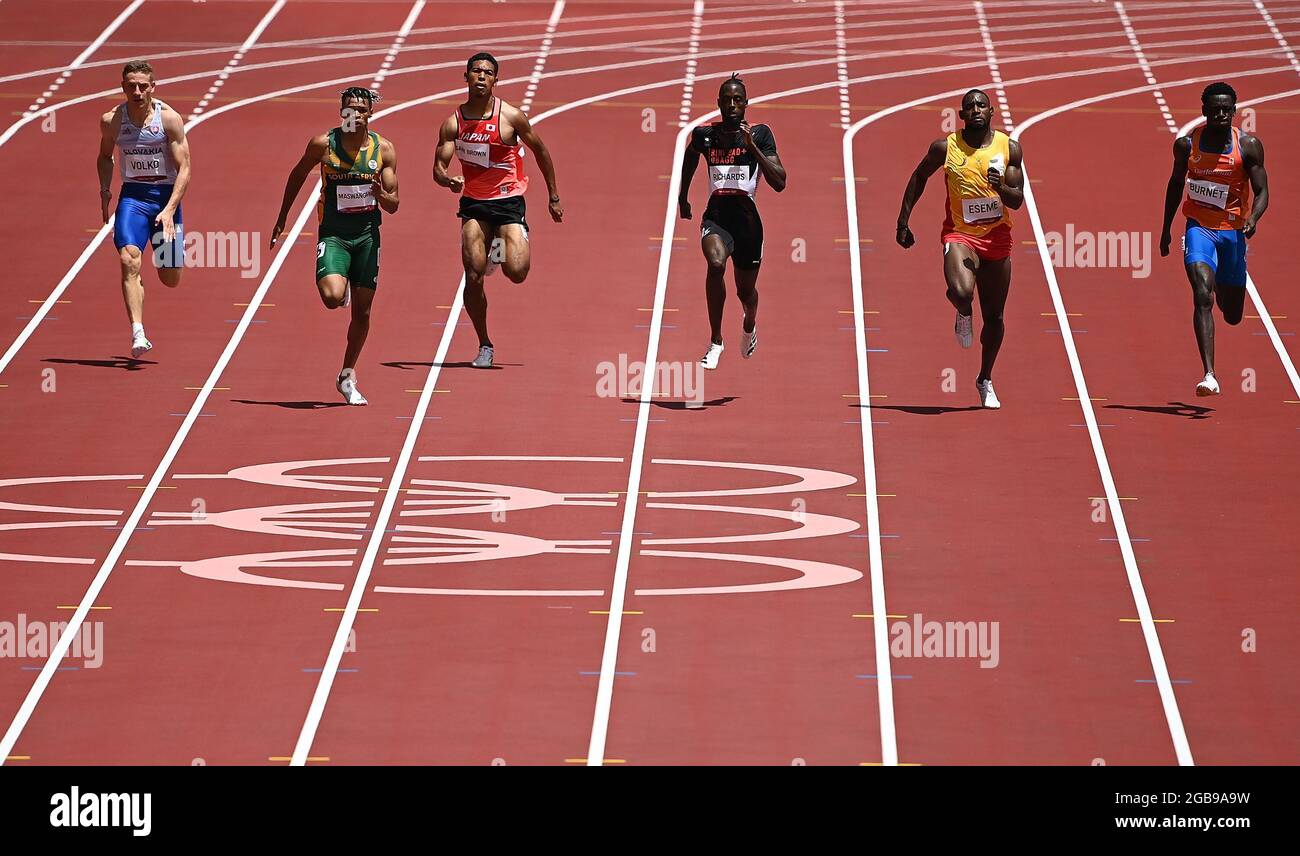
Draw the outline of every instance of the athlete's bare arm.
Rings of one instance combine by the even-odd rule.
[[[115,109],[102,115],[100,121],[101,139],[96,164],[99,182],[102,222],[107,223],[111,213],[110,204],[112,196],[111,185],[113,175],[114,157],[116,139],[120,129],[119,111]]]
[[[175,237],[174,215],[187,191],[191,174],[190,154],[183,121],[179,114],[171,108],[165,108],[162,112],[162,122],[169,151],[177,166],[177,177],[168,202],[155,219],[162,228],[165,240],[172,241]]]
[[[1191,149],[1191,139],[1189,135],[1177,138],[1173,145],[1173,166],[1166,190],[1163,224],[1160,241],[1160,257],[1168,257],[1171,241],[1171,225],[1180,205],[1184,191],[1186,177]]]
[[[989,183],[998,194],[1006,206],[1014,210],[1020,208],[1024,202],[1023,189],[1022,151],[1019,142],[1011,139],[1008,143],[1009,157],[1005,175],[990,167],[987,175]]]
[[[378,203],[382,210],[390,214],[395,214],[399,207],[399,201],[397,174],[397,163],[395,148],[391,142],[381,138],[380,149],[382,161],[385,165],[373,183],[373,192]]]
[[[547,147],[532,127],[526,115],[521,111],[503,101],[501,109],[502,122],[513,128],[517,140],[527,146],[534,154],[547,185],[549,194],[548,207],[553,220],[558,223],[562,221],[563,209],[560,199],[553,163]],[[503,126],[501,138],[505,139],[505,130]]]
[[[692,219],[691,207],[688,199],[690,186],[702,155],[689,141],[681,165],[681,183],[678,200],[679,216],[683,219],[688,220]]]
[[[928,178],[944,164],[947,156],[947,139],[940,139],[931,143],[925,155],[911,175],[904,192],[897,224],[896,239],[897,243],[904,248],[909,248],[915,244],[915,238],[908,225],[913,207],[924,191]]]
[[[301,158],[291,171],[287,179],[281,207],[276,223],[271,233],[270,246],[274,247],[284,229],[288,212],[299,192],[306,178],[322,161],[328,151],[328,134],[320,134],[310,139]]]
[[[435,155],[435,161],[433,169],[433,179],[438,185],[449,188],[452,192],[457,194],[461,193],[464,185],[464,176],[448,176],[447,170],[455,153],[455,140],[457,124],[455,115],[448,117],[443,123],[439,131],[439,140]]]
[[[1244,161],[1243,165],[1250,180],[1254,197],[1251,211],[1243,223],[1243,233],[1246,238],[1251,238],[1255,233],[1258,221],[1266,211],[1269,201],[1268,179],[1264,161],[1264,150],[1261,141],[1252,135],[1242,133],[1239,139]]]
[[[778,193],[785,189],[787,181],[787,174],[776,153],[765,155],[757,146],[754,141],[751,126],[742,119],[739,129],[742,144],[756,159],[758,165],[767,183]]]

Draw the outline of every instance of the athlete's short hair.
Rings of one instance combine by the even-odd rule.
[[[469,58],[466,65],[466,73],[471,72],[474,64],[479,61],[487,61],[491,63],[493,67],[493,76],[499,76],[499,64],[496,58],[488,52],[479,52]]]
[[[341,108],[346,107],[349,100],[354,98],[366,101],[368,106],[373,106],[374,103],[380,100],[380,94],[367,88],[354,86],[343,90],[340,94]]]
[[[719,86],[719,97],[722,97],[723,90],[728,86],[738,86],[741,90],[747,100],[747,88],[743,80],[738,73],[732,73],[732,75]]]
[[[147,73],[152,81],[154,76],[154,71],[150,63],[145,60],[134,60],[125,64],[122,71],[122,79],[125,80],[128,75],[134,73]]]
[[[961,102],[962,106],[965,106],[966,99],[975,94],[983,95],[987,101],[991,101],[987,93],[980,89],[976,88],[967,91],[963,96]]]
[[[1210,98],[1225,95],[1229,96],[1234,104],[1237,102],[1237,94],[1233,88],[1225,82],[1217,82],[1211,84],[1204,88],[1201,97],[1202,105],[1207,104]]]

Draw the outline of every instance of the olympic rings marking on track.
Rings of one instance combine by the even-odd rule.
[[[641,556],[691,560],[694,566],[720,562],[792,570],[794,577],[635,590],[641,596],[772,592],[840,585],[860,580],[862,572],[846,566],[800,558],[679,548],[806,540],[847,534],[861,527],[851,519],[807,511],[805,497],[855,484],[856,477],[829,470],[758,463],[655,459],[652,466],[727,471],[746,483],[759,473],[771,483],[645,493],[646,508],[688,512],[691,523],[722,513],[723,532],[682,537],[641,538]],[[621,457],[470,456],[423,456],[417,461],[435,472],[409,480],[383,564],[390,568],[452,566],[556,554],[609,555],[613,538],[546,538],[512,532],[504,525],[512,512],[565,507],[616,507],[621,499],[611,492],[565,491],[529,484],[436,478],[439,465],[566,465],[564,475],[578,465],[623,465]],[[148,527],[211,527],[250,534],[356,542],[363,539],[377,501],[359,498],[353,501],[297,502],[242,506],[224,510],[152,511]],[[353,567],[358,551],[353,547],[213,555],[189,560],[134,559],[126,564],[138,567],[172,567],[189,576],[218,582],[339,591],[343,583],[294,576],[298,571]],[[357,473],[390,460],[374,457],[271,462],[237,467],[221,474],[177,474],[171,479],[192,482],[233,481],[272,488],[376,494],[386,490],[381,477]],[[0,510],[28,514],[76,516],[71,520],[47,520],[0,524],[0,531],[113,526],[123,510],[0,501]],[[375,593],[498,596],[600,597],[605,589],[441,587],[376,585]],[[140,475],[81,475],[0,480],[0,489],[79,483],[137,481]],[[35,563],[94,564],[93,557],[0,553],[0,560]],[[488,514],[495,526],[487,529],[429,525],[427,518]],[[718,497],[795,497],[781,508],[717,504]],[[737,516],[795,525],[770,532],[770,525],[737,532]]]

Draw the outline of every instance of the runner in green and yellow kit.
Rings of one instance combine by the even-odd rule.
[[[342,125],[313,138],[287,180],[282,206],[270,240],[273,248],[284,229],[288,212],[308,174],[319,165],[321,173],[321,195],[317,206],[318,230],[316,281],[322,302],[329,309],[352,305],[344,363],[335,385],[349,405],[364,405],[368,402],[357,389],[355,366],[369,330],[369,315],[379,274],[381,209],[394,214],[399,206],[395,148],[389,141],[367,128],[377,94],[366,89],[352,86],[341,94]]]

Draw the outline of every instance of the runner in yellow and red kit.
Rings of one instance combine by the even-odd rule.
[[[523,167],[524,145],[533,151],[549,190],[549,211],[554,221],[561,222],[563,213],[550,154],[523,112],[492,95],[500,66],[492,55],[480,52],[469,59],[466,66],[467,100],[441,125],[434,169],[435,182],[462,196],[458,214],[462,221],[462,257],[465,273],[464,303],[479,338],[479,353],[472,363],[475,368],[492,368],[494,347],[487,330],[487,301],[483,280],[500,265],[511,282],[522,283],[531,268],[524,198],[529,183]],[[463,176],[449,176],[446,172],[454,153],[461,162]]]
[[[1210,84],[1202,93],[1202,110],[1207,125],[1175,140],[1173,170],[1167,186],[1160,253],[1167,257],[1171,241],[1171,223],[1186,192],[1181,211],[1187,217],[1184,244],[1185,271],[1194,292],[1193,324],[1205,374],[1195,389],[1198,396],[1218,395],[1220,390],[1214,371],[1214,330],[1213,307],[1216,300],[1226,322],[1233,326],[1242,320],[1247,287],[1246,241],[1254,235],[1258,221],[1268,207],[1269,193],[1263,146],[1257,138],[1231,124],[1236,108],[1236,93],[1227,83]],[[1253,188],[1254,200],[1246,214]]]
[[[1011,279],[1011,218],[1008,209],[1018,209],[1023,203],[1022,151],[1018,142],[989,126],[994,112],[987,94],[975,88],[964,95],[959,114],[966,124],[963,130],[931,143],[928,152],[912,174],[902,200],[896,239],[905,250],[916,242],[908,224],[914,204],[923,192],[928,177],[942,166],[945,172],[947,200],[942,237],[947,298],[957,310],[955,331],[960,347],[971,348],[973,335],[973,301],[977,290],[984,327],[981,332],[982,358],[977,388],[982,406],[994,409],[1001,407],[990,378],[1005,332],[1003,316]]]

